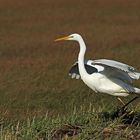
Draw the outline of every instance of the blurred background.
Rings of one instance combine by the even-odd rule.
[[[83,82],[79,80],[73,80],[68,76],[68,72],[72,64],[77,60],[77,56],[79,52],[79,45],[74,42],[54,42],[54,39],[73,33],[78,33],[82,35],[87,45],[86,59],[94,59],[105,58],[112,59],[126,63],[135,67],[140,71],[140,4],[140,0],[90,0],[86,1],[82,0],[77,1],[73,0],[68,1],[62,0],[41,0],[37,1],[33,0],[26,0],[22,1],[16,0],[0,0],[0,109],[1,117],[10,118],[19,118],[23,119],[35,115],[39,116],[48,112],[50,116],[53,115],[61,115],[68,114],[73,111],[74,108],[88,108],[91,104],[95,110],[110,110],[114,108],[119,104],[116,98],[108,95],[104,95],[100,93],[95,93],[83,84]],[[128,97],[123,100],[126,101],[133,97]],[[140,81],[135,84],[140,87]]]

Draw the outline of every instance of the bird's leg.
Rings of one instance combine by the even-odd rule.
[[[123,104],[124,107],[125,104],[122,100],[122,99],[118,97],[117,99]]]
[[[121,116],[125,114],[127,110],[127,106],[131,103],[138,98],[140,97],[137,96],[135,97],[125,104],[120,108],[119,107],[115,113],[117,114],[117,117]]]
[[[124,109],[126,107],[132,102],[138,98],[140,97],[138,96],[135,97],[124,105],[124,106],[121,107],[121,109]]]
[[[114,117],[120,117],[121,116],[126,112],[127,108],[124,107],[125,105],[125,104],[122,100],[122,99],[118,97],[117,98],[119,101],[119,103],[120,101],[123,106],[123,107],[117,107],[117,109],[115,113],[114,112]]]

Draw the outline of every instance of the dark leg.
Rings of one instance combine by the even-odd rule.
[[[124,105],[124,106],[121,107],[121,109],[124,109],[126,107],[132,102],[138,98],[140,97],[138,96],[135,97]]]
[[[120,108],[117,108],[117,110],[113,115],[114,118],[119,117],[123,115],[126,115],[124,114],[128,112],[126,112],[127,110],[127,106],[135,100],[140,97],[140,96],[137,96],[135,97],[124,105]]]

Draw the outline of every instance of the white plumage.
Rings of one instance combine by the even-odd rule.
[[[74,34],[58,39],[56,39],[56,41],[65,40],[74,40],[78,42],[80,46],[80,51],[78,57],[78,61],[74,64],[70,70],[69,74],[70,74],[72,78],[80,79],[78,78],[82,77],[81,78],[86,85],[96,92],[106,93],[115,96],[126,96],[133,93],[133,94],[137,94],[140,95],[140,89],[133,86],[132,84],[133,80],[136,80],[140,78],[140,73],[134,68],[133,67],[123,63],[112,60],[103,59],[93,60],[85,60],[84,56],[86,51],[86,46],[83,39],[82,38],[79,34]]]

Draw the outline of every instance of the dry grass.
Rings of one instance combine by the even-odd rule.
[[[72,63],[77,60],[77,56],[79,48],[77,44],[72,42],[66,42],[57,44],[53,42],[54,39],[61,36],[76,32],[80,33],[84,38],[88,47],[87,56],[92,59],[103,58],[109,58],[128,63],[136,67],[140,70],[140,61],[139,57],[140,47],[140,40],[139,36],[140,32],[140,16],[139,1],[123,0],[114,1],[108,0],[105,1],[101,0],[90,0],[86,3],[84,0],[74,1],[75,0],[67,1],[61,0],[57,1],[51,0],[44,0],[36,1],[32,0],[28,1],[8,0],[4,1],[1,0],[0,9],[0,87],[0,105],[1,117],[12,118],[26,118],[27,116],[40,115],[48,111],[52,114],[66,114],[72,111],[75,106],[78,107],[85,105],[85,107],[92,103],[98,111],[101,107],[105,110],[111,109],[115,106],[114,102],[117,102],[114,97],[95,94],[90,90],[80,81],[74,81],[68,78],[68,71]],[[109,99],[113,102],[108,102]]]

